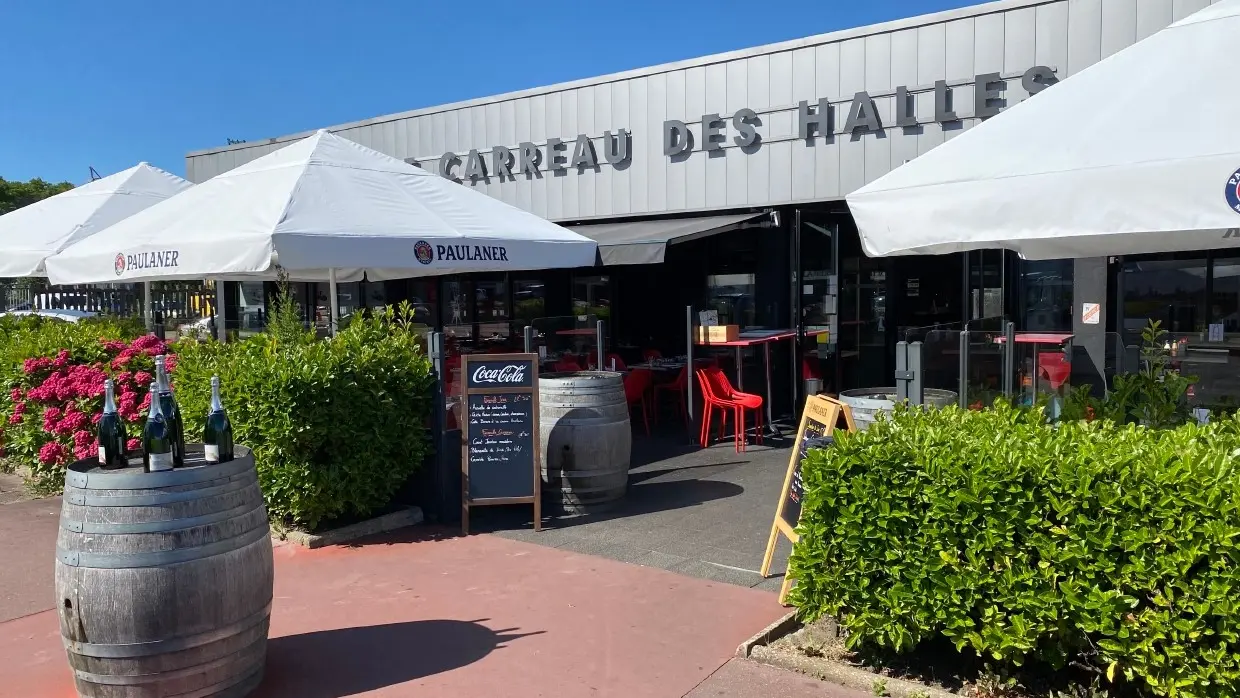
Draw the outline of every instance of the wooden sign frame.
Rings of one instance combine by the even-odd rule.
[[[461,484],[462,500],[462,531],[464,535],[469,535],[469,516],[471,507],[513,504],[534,504],[534,531],[541,531],[541,464],[539,420],[539,355],[532,353],[514,354],[478,354],[462,355],[461,378],[462,394],[461,398],[462,456],[461,464],[462,480]],[[533,496],[495,497],[476,499],[470,497],[470,445],[469,427],[470,395],[513,394],[531,394],[532,460]],[[505,361],[528,361],[531,365],[530,385],[520,387],[470,388],[471,364]]]
[[[789,524],[783,516],[789,490],[792,486],[800,459],[800,450],[807,426],[811,420],[823,426],[823,436],[832,436],[841,414],[843,414],[847,431],[853,432],[857,430],[850,406],[835,399],[820,394],[807,397],[797,431],[784,481],[780,491],[775,515],[760,571],[763,578],[768,577],[779,535],[783,534],[793,544],[798,543],[799,537],[795,530],[795,524]],[[784,605],[792,580],[791,576],[786,572],[778,597],[779,604]]]

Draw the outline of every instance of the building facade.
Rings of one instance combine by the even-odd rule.
[[[1210,0],[1005,0],[997,2],[578,81],[368,119],[329,128],[346,138],[461,182],[494,197],[607,242],[625,238],[623,225],[637,225],[669,245],[641,262],[687,265],[698,291],[663,290],[656,298],[687,305],[720,306],[740,324],[770,327],[829,327],[835,387],[889,380],[894,344],[915,328],[1012,318],[1025,328],[1071,330],[1072,262],[1026,264],[998,251],[945,256],[932,264],[923,259],[869,260],[861,253],[843,196],[1026,98],[1210,4]],[[187,155],[187,179],[198,183],[309,135],[304,133],[194,152]],[[484,296],[480,280],[462,280],[457,302],[443,284],[402,294],[438,298],[437,325],[472,319],[476,339],[483,310],[459,310]],[[635,270],[614,266],[539,283],[548,288],[607,287],[622,297]],[[690,255],[690,236],[658,228],[666,219],[719,239]],[[489,318],[515,320],[519,292],[516,277],[503,279],[506,310]],[[358,289],[360,305],[392,297],[393,289]],[[617,332],[626,324],[613,315]]]
[[[977,124],[978,116],[992,114],[1209,4],[1208,0],[1058,0],[1050,3],[1010,0],[579,81],[386,116],[330,128],[333,132],[369,147],[447,174],[502,200],[557,222],[833,201]],[[197,183],[309,134],[297,134],[191,153],[187,157],[187,178]]]

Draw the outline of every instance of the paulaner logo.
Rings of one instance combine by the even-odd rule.
[[[432,264],[434,257],[434,253],[431,245],[425,241],[420,240],[415,243],[414,249],[415,257],[419,263],[425,265]]]
[[[154,252],[146,252],[126,255],[118,254],[114,261],[114,270],[118,276],[128,270],[170,268],[179,266],[179,249]]]
[[[478,383],[506,383],[519,384],[525,381],[525,366],[511,364],[499,369],[489,369],[484,366],[477,367],[473,375],[473,382]]]
[[[1238,169],[1228,178],[1225,190],[1225,199],[1229,207],[1236,213],[1240,213],[1240,169]]]
[[[464,245],[441,245],[436,245],[436,255],[439,259],[447,261],[508,261],[506,248],[502,246]]]

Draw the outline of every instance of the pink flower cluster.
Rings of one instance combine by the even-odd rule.
[[[118,355],[111,361],[111,367],[116,370],[123,370],[136,356],[143,355],[153,357],[162,354],[167,354],[168,350],[167,343],[153,335],[146,335],[135,340],[130,344],[119,351]],[[175,367],[175,361],[170,357],[169,372]],[[111,349],[110,343],[105,343],[105,348]]]
[[[77,398],[101,398],[104,390],[103,382],[108,376],[100,366],[73,365],[60,367],[54,371],[39,385],[28,392],[26,398],[43,402],[62,401]]]
[[[75,359],[69,350],[61,350],[53,357],[27,358],[22,365],[24,377],[19,385],[11,388],[8,397],[13,406],[6,422],[0,422],[0,429],[36,429],[41,436],[34,443],[43,442],[36,455],[39,462],[48,465],[63,465],[72,458],[85,459],[95,456],[97,425],[101,416],[105,379],[111,377],[115,383],[117,409],[122,418],[129,422],[139,422],[150,404],[149,386],[153,378],[151,357],[166,354],[168,371],[174,371],[176,364],[175,356],[169,355],[167,343],[151,334],[129,342],[114,340],[100,340],[106,356],[103,361],[90,364]],[[135,450],[140,446],[139,439],[129,439],[128,448]],[[43,419],[25,419],[32,412]]]

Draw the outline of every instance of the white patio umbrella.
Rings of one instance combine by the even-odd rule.
[[[373,280],[453,273],[593,266],[597,253],[596,242],[476,191],[330,133],[323,131],[202,183],[180,195],[129,218],[47,260],[47,272],[54,283],[72,283],[183,278],[271,278],[280,267],[299,279],[327,279],[331,285],[332,326],[337,325],[336,280],[366,277]]]
[[[91,182],[0,216],[0,278],[45,276],[44,260],[68,246],[91,236],[113,224],[191,187],[189,181],[143,162],[131,168]]]
[[[1240,35],[1240,0],[1222,0],[1070,77],[846,196],[868,255],[931,254],[989,248],[1009,248],[1032,260],[1205,249],[1229,244],[1227,231],[1240,225],[1240,90],[1234,89],[1236,48]]]

